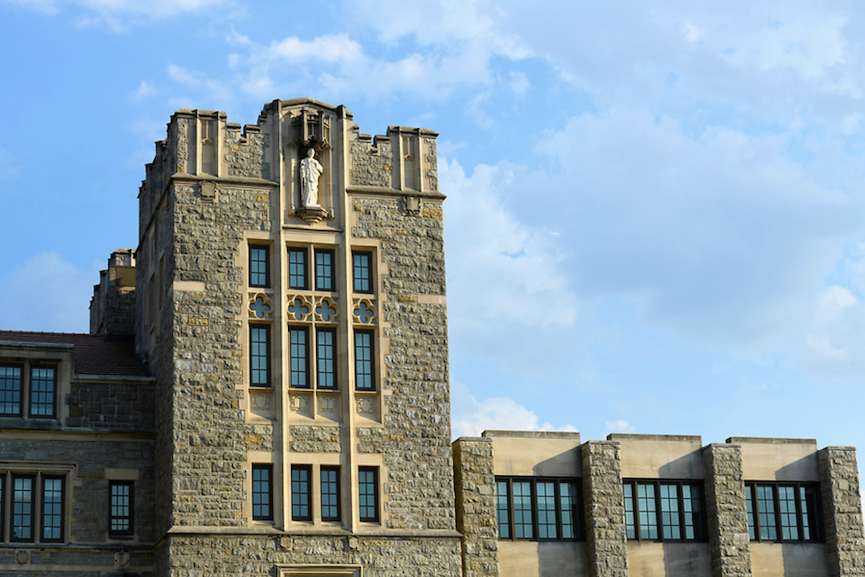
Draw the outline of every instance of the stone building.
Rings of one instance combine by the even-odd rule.
[[[812,441],[736,439],[703,447],[699,438],[621,435],[582,443],[578,434],[491,432],[451,443],[442,211],[444,196],[438,189],[435,132],[391,126],[383,137],[361,134],[349,111],[308,98],[268,103],[254,126],[233,124],[220,112],[183,109],[174,114],[141,186],[138,247],[115,251],[93,292],[90,335],[0,332],[0,575],[143,576],[379,577],[704,575],[716,577],[756,575],[864,575],[865,565],[855,452],[847,447],[818,450]]]

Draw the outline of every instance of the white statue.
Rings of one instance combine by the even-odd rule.
[[[315,151],[312,147],[307,150],[307,157],[302,160],[300,164],[301,184],[301,198],[303,207],[318,207],[318,184],[319,178],[323,170],[322,166],[314,157]]]

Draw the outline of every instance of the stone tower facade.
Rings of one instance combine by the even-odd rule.
[[[456,531],[450,435],[442,199],[437,186],[436,133],[391,126],[384,137],[361,134],[349,111],[308,98],[266,104],[255,126],[228,123],[225,113],[183,109],[174,114],[140,190],[140,232],[137,264],[136,348],[157,379],[156,481],[161,490],[156,513],[157,534],[166,536],[153,551],[157,575],[343,575],[388,576],[422,575],[455,576],[461,574],[460,537]]]

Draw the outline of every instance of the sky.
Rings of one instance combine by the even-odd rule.
[[[87,332],[91,290],[113,249],[137,246],[137,191],[172,112],[182,107],[226,111],[230,122],[254,124],[265,102],[306,96],[349,108],[363,133],[384,134],[388,125],[419,126],[439,132],[439,190],[444,191],[453,436],[475,435],[484,429],[579,430],[584,440],[605,438],[611,432],[702,435],[704,444],[734,436],[816,438],[819,445],[865,445],[865,48],[865,5],[851,1],[620,2],[476,0],[360,0],[323,2],[196,0],[0,0],[0,121],[7,132],[0,145],[0,329]]]

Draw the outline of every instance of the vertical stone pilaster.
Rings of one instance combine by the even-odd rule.
[[[820,479],[824,530],[825,534],[830,577],[865,576],[865,545],[859,488],[858,472],[855,448],[849,447],[828,447],[817,452]]]
[[[722,444],[710,444],[703,449],[705,491],[712,570],[713,577],[751,577],[750,543],[746,510],[746,497],[743,473],[741,449],[738,445]]]
[[[624,519],[624,496],[622,487],[621,464],[619,443],[614,441],[588,441],[582,447],[583,492],[587,534],[586,542],[590,577],[624,577],[628,576],[626,529]]]
[[[499,576],[494,466],[492,439],[482,438],[461,438],[454,442],[453,447],[456,499],[457,530],[463,535],[462,547],[463,555],[463,577]]]

